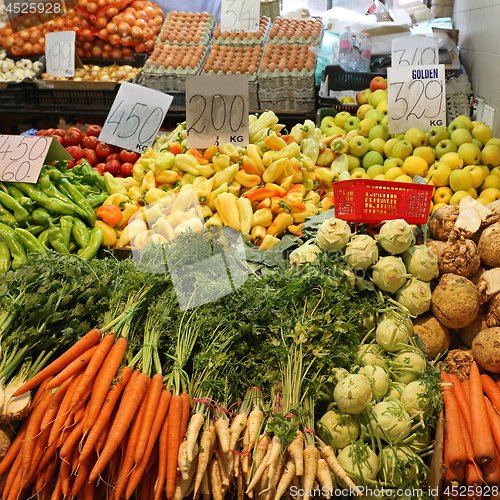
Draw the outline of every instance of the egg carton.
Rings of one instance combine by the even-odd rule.
[[[287,43],[292,44],[292,43],[307,44],[314,44],[318,47],[322,46],[321,45],[324,32],[324,26],[322,25],[320,32],[317,38],[315,39],[311,36],[307,38],[303,36],[299,37],[294,36],[291,38],[284,37],[280,38],[279,37],[269,38],[268,43],[272,43],[275,44],[279,43],[283,44]]]
[[[165,18],[162,28],[156,39],[155,43],[167,44],[188,45],[208,45],[211,39],[215,24],[215,16],[209,15],[202,35],[200,41],[196,43],[192,41],[188,43],[184,41],[178,42],[176,41],[172,42],[168,41],[162,42],[161,37],[165,29],[171,14],[172,13],[168,13]]]
[[[311,112],[315,110],[316,103],[316,99],[302,99],[298,98],[290,99],[284,98],[274,95],[274,98],[268,99],[259,95],[260,107],[261,110],[268,109],[277,112],[283,111],[302,112]]]
[[[240,38],[238,33],[234,41],[230,36],[225,39],[221,36],[216,38],[212,38],[212,42],[213,44],[233,46],[239,47],[254,46],[258,45],[262,46],[266,44],[271,29],[272,23],[270,19],[264,33],[262,37],[258,40],[255,36],[250,39],[248,37]]]
[[[280,15],[282,7],[282,0],[261,0],[260,7],[260,13],[263,17],[264,15],[268,17],[273,21],[277,17]]]
[[[258,81],[249,81],[248,87],[249,89],[249,109],[251,110],[255,110],[260,109],[259,106],[259,90]]]
[[[269,91],[263,90],[259,88],[259,100],[271,100],[276,99],[276,95],[279,95],[281,99],[290,100],[313,100],[317,97],[314,90],[304,90],[290,89],[275,91]]]
[[[259,73],[259,86],[262,91],[284,91],[290,89],[294,89],[298,91],[310,91],[315,92],[315,87],[314,72],[311,72],[312,74],[302,76],[282,75],[278,77],[270,78]]]

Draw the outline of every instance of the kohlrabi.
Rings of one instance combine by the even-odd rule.
[[[403,253],[412,245],[415,243],[415,237],[411,226],[403,219],[394,219],[386,222],[381,228],[376,238],[377,243],[388,252],[394,255]]]
[[[372,386],[373,395],[376,401],[379,402],[383,399],[389,387],[389,377],[387,373],[384,369],[379,366],[373,365],[368,365],[361,368],[358,373],[364,375],[370,382]]]
[[[382,350],[378,344],[364,344],[359,347],[358,352],[358,358],[363,365],[369,365],[384,366],[385,360],[382,354]]]
[[[432,295],[429,283],[421,281],[413,277],[400,289],[396,293],[396,299],[399,303],[407,308],[411,315],[417,316],[422,314],[430,309]]]
[[[379,477],[381,481],[400,487],[406,485],[410,480],[415,480],[419,469],[425,469],[425,466],[420,458],[407,446],[393,446],[387,445],[382,450],[382,466],[379,472]],[[417,467],[418,463],[422,467]]]
[[[370,382],[367,378],[362,375],[356,374],[351,374],[341,380],[336,386],[334,392],[334,399],[340,411],[344,413],[355,414],[362,413],[369,404],[372,398],[372,390]]]
[[[356,418],[344,413],[342,413],[337,410],[328,410],[323,416],[317,424],[317,428],[319,436],[325,443],[335,449],[342,449],[358,438],[360,429]]]
[[[328,251],[340,251],[345,247],[351,237],[351,231],[349,225],[341,219],[332,218],[324,221],[319,228],[316,237],[316,244],[322,249]]]
[[[402,396],[402,394],[406,385],[400,382],[395,381],[391,381],[387,392],[384,399],[389,400],[394,399],[400,401]]]
[[[390,293],[394,293],[406,283],[407,279],[412,276],[408,273],[401,257],[389,256],[386,257],[381,257],[371,269],[372,271],[372,280],[379,289]]]
[[[439,276],[438,258],[432,251],[432,250],[425,245],[416,245],[418,246],[413,246],[404,252],[402,257],[408,272],[416,278],[422,281],[427,282]]]
[[[384,350],[394,352],[400,349],[409,342],[410,333],[404,323],[394,318],[388,318],[382,320],[378,325],[376,331],[376,339],[378,343]]]
[[[315,245],[313,240],[310,240],[296,249],[290,254],[289,261],[291,265],[297,265],[305,263],[310,263],[317,259],[318,255],[321,253],[321,249]]]
[[[406,411],[412,416],[416,413],[422,411],[425,407],[425,401],[423,397],[422,397],[426,390],[426,385],[417,380],[408,384],[403,391],[401,398],[401,402]]]
[[[367,444],[360,440],[346,447],[338,454],[337,459],[339,464],[346,472],[356,485],[362,485],[366,484],[366,480],[374,480],[378,474],[379,468],[379,460],[377,455]]]
[[[345,248],[344,260],[354,269],[366,269],[377,261],[378,257],[378,248],[375,240],[371,237],[367,235],[354,235]]]
[[[408,384],[418,379],[426,369],[426,361],[423,355],[410,349],[405,349],[398,353],[390,362],[392,377],[397,381]]]
[[[370,415],[370,424],[374,432],[377,437],[388,442],[398,442],[408,437],[411,431],[412,423],[410,417],[399,401],[395,400],[387,400],[376,404],[371,410]]]

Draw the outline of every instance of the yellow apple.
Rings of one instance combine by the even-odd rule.
[[[491,169],[490,173],[491,175],[495,175],[500,177],[500,167],[495,167]]]
[[[398,176],[395,180],[394,178],[394,182],[399,182],[412,183],[412,179],[410,176],[406,175],[400,175],[402,176]]]
[[[399,158],[403,160],[412,155],[413,151],[413,147],[410,141],[404,139],[397,142],[394,146],[392,150],[392,157]]]
[[[351,175],[351,179],[370,179],[370,177],[365,173],[357,172]]]
[[[464,170],[467,170],[471,172],[472,178],[472,186],[474,189],[478,189],[481,185],[485,178],[484,171],[479,165],[469,165],[464,167]]]
[[[458,169],[452,171],[449,178],[449,185],[451,189],[455,192],[462,191],[468,191],[472,186],[472,175],[470,171],[463,169]]]
[[[387,158],[384,162],[384,173],[385,173],[390,169],[396,167],[400,167],[400,169],[403,165],[403,160],[399,158],[393,158],[395,157],[391,158]]]
[[[361,91],[356,94],[356,101],[358,105],[368,104],[368,99],[372,92],[369,88],[368,88]]]
[[[490,170],[488,166],[481,164],[477,165],[482,168],[483,172],[483,179],[487,177],[486,176],[490,175]]]
[[[367,119],[362,119],[358,125],[357,130],[359,135],[361,135],[366,138],[369,137],[369,133],[371,129],[377,125],[377,123],[374,119],[370,118],[365,118]]]
[[[430,168],[429,172],[431,175],[432,180],[436,186],[448,186],[449,182],[449,178],[452,170],[447,163],[437,162]]]
[[[351,115],[349,112],[345,111],[341,111],[335,115],[335,125],[343,129],[346,119],[350,117]]]
[[[380,111],[376,109],[370,109],[372,110],[368,110],[365,114],[364,119],[368,118],[372,118],[376,120],[379,125],[384,116],[381,111]]]
[[[473,122],[468,117],[464,115],[459,115],[461,116],[458,116],[454,119],[457,120],[464,121],[468,126],[471,131],[473,128]]]
[[[368,103],[375,107],[379,104],[384,101],[387,101],[387,92],[386,90],[378,89],[370,94],[368,101]]]
[[[349,172],[350,172],[356,168],[359,168],[361,164],[360,159],[360,158],[354,155],[348,154],[349,168]]]
[[[500,198],[500,189],[491,187],[481,191],[481,196],[485,197],[490,198],[494,201],[499,200]]]
[[[467,192],[469,193],[469,195],[475,199],[477,199],[478,195],[476,189],[475,190],[472,186]]]
[[[481,186],[481,190],[482,192],[487,189],[490,188],[496,189],[500,189],[500,177],[493,175],[489,174],[491,175],[486,176]]]
[[[385,174],[384,173],[384,169],[382,165],[378,165],[377,164],[370,166],[366,171],[366,172],[371,179],[374,179],[376,176]]]
[[[493,199],[486,197],[481,194],[477,199],[478,202],[480,203],[484,206],[486,206],[494,201]]]
[[[375,180],[380,180],[385,181],[386,179],[385,180],[385,176],[384,174],[380,174],[376,176],[372,179]]]
[[[405,159],[402,167],[406,174],[413,178],[416,174],[424,178],[428,169],[428,165],[426,161],[420,157],[416,156],[410,156]]]
[[[381,112],[385,117],[388,113],[388,105],[387,101],[381,101],[376,107],[377,110]]]
[[[472,137],[469,131],[465,129],[456,129],[456,130],[452,132],[450,138],[454,144],[458,147],[462,144],[467,143],[472,143]]]
[[[452,170],[458,169],[462,168],[464,163],[462,158],[459,154],[454,152],[444,154],[439,161],[448,165],[449,165]]]
[[[383,139],[384,143],[389,139],[388,129],[387,126],[379,124],[370,129],[369,134],[369,138],[371,142],[375,139],[379,138]],[[367,119],[369,118],[365,118],[365,120]]]
[[[475,145],[471,143],[464,143],[458,147],[457,153],[463,158],[464,165],[475,165],[479,163],[481,159],[481,150]]]
[[[481,163],[486,165],[490,167],[497,167],[500,163],[500,148],[492,144],[484,146],[481,152]]]
[[[436,204],[442,203],[445,204],[449,204],[449,202],[453,194],[453,191],[448,187],[438,187],[435,191],[433,197],[433,202]]]
[[[423,146],[427,146],[428,140],[428,136],[420,129],[416,127],[411,127],[413,128],[408,129],[405,134],[404,139],[408,141],[412,144],[413,148],[415,148]]]
[[[356,115],[360,120],[363,120],[365,115],[368,110],[373,109],[375,108],[369,104],[362,104],[358,109]]]
[[[396,143],[399,142],[399,139],[395,138],[391,138],[387,140],[384,146],[384,153],[387,158],[391,157],[393,148]]]
[[[434,150],[433,148],[426,146],[422,146],[424,147],[418,147],[413,150],[413,156],[418,156],[422,158],[426,161],[428,165],[430,165],[435,161],[435,157]]]
[[[459,203],[461,199],[469,195],[470,194],[466,191],[456,191],[452,196],[449,201],[449,204],[455,206],[459,206]]]
[[[388,115],[385,115],[381,121],[380,124],[383,125],[388,126]]]
[[[376,138],[372,140],[371,140],[369,144],[369,150],[374,151],[376,151],[383,155],[383,148],[385,144],[385,140],[381,138]]]
[[[493,133],[491,129],[486,125],[478,125],[472,129],[472,137],[480,141],[482,145],[484,145],[490,140],[493,138]]]
[[[500,148],[500,139],[496,138],[493,138],[489,140],[485,145],[486,146],[490,145],[494,145]]]
[[[435,211],[443,206],[445,206],[448,204],[444,203],[436,203],[432,208],[431,213],[435,212]]]
[[[350,105],[353,104],[357,104],[356,100],[352,97],[348,95],[346,95],[341,97],[340,96],[339,100],[342,104],[346,104]]]
[[[402,168],[398,167],[394,167],[385,172],[385,179],[388,181],[393,181],[398,177],[402,175],[406,175],[406,173]]]
[[[472,125],[471,130],[475,127],[479,125],[483,125],[485,123],[481,121],[472,121]]]

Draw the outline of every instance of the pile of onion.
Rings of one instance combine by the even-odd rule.
[[[101,67],[97,65],[84,65],[84,68],[75,68],[75,76],[71,78],[65,77],[60,77],[56,78],[46,73],[41,74],[44,80],[83,81],[118,82],[118,83],[136,78],[141,68],[139,68],[128,65],[121,66],[117,65],[107,66]]]
[[[109,41],[103,40],[96,36],[83,37],[77,34],[75,45],[75,49],[80,58],[119,59],[130,59],[134,58],[135,52],[134,48],[130,46],[124,46],[116,42],[112,43]]]

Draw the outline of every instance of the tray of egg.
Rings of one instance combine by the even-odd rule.
[[[275,19],[269,34],[269,42],[276,43],[308,43],[306,44],[314,43],[319,45],[323,36],[324,28],[323,24],[320,18],[307,20],[301,19],[302,20],[282,18],[278,16]]]
[[[215,22],[215,17],[206,12],[196,13],[171,11],[166,17],[162,28],[156,41],[158,43],[171,44],[196,45],[200,44],[207,45],[210,39]]]
[[[259,23],[259,29],[254,32],[248,32],[244,31],[236,32],[238,31],[231,32],[225,31],[221,33],[221,24],[219,23],[218,27],[214,30],[212,42],[221,45],[234,45],[239,46],[258,45],[262,45],[266,42],[270,29],[271,23],[269,18],[265,16],[261,16]]]
[[[206,47],[203,45],[196,46],[160,44],[156,44],[152,54],[148,58],[143,69],[145,86],[161,90],[172,90],[185,91],[185,77],[188,75],[198,75],[205,59],[206,55]]]

